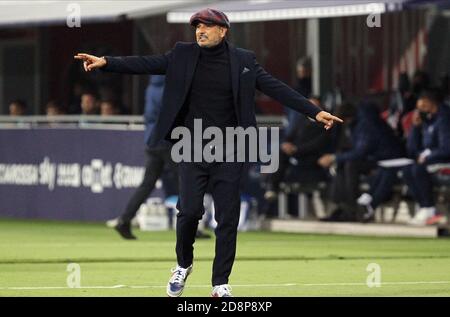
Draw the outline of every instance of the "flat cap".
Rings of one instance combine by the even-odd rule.
[[[208,8],[200,11],[196,13],[192,16],[190,20],[190,25],[195,26],[200,23],[211,24],[222,26],[226,28],[230,28],[230,23],[228,18],[225,13],[224,13],[220,11]]]

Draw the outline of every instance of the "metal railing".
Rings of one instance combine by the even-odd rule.
[[[82,128],[116,129],[139,130],[144,128],[144,121],[143,116],[120,115],[114,116],[86,115],[62,115],[60,116],[0,116],[0,128],[4,129],[7,128],[64,128]],[[263,127],[279,127],[283,124],[284,116],[257,116],[257,125]]]

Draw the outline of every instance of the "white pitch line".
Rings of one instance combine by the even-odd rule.
[[[167,288],[165,284],[164,286],[158,285],[143,285],[139,286],[117,285],[111,286],[85,286],[77,288],[71,288],[64,286],[53,286],[31,287],[0,287],[0,290],[55,290],[78,289],[118,289],[120,288],[137,289]],[[239,287],[262,287],[293,287],[330,286],[366,286],[366,283],[287,283],[283,284],[241,284],[233,285],[234,288]],[[450,281],[415,281],[411,282],[382,282],[380,286],[387,285],[416,285],[439,284],[450,284]],[[210,288],[210,285],[188,285],[189,288]]]

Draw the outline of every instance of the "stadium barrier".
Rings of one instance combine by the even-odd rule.
[[[142,116],[113,116],[109,117],[93,116],[30,116],[18,117],[0,116],[0,217],[63,220],[92,221],[102,221],[116,217],[123,211],[128,200],[143,178],[145,160],[144,129]],[[282,117],[259,117],[258,124],[265,126],[280,126]],[[161,197],[165,194],[162,189],[157,187],[150,197]]]

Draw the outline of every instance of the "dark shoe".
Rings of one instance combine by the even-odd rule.
[[[326,222],[340,222],[345,220],[342,220],[344,213],[342,209],[336,209],[328,216],[319,220],[319,221]]]
[[[136,240],[137,238],[132,234],[131,229],[131,225],[132,224],[128,223],[119,222],[114,228],[120,235],[123,239],[130,240]]]
[[[200,230],[197,230],[196,235],[195,237],[199,239],[210,239],[211,237],[212,236]]]

